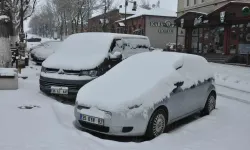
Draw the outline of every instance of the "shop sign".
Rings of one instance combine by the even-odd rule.
[[[174,28],[175,27],[175,23],[174,25],[171,21],[167,20],[164,22],[150,22],[150,26],[153,27],[161,27]]]
[[[203,16],[199,16],[201,17],[195,18],[194,22],[194,26],[196,26],[201,24],[203,20]]]
[[[242,54],[250,54],[250,44],[239,44],[239,53]]]
[[[249,42],[250,42],[250,34],[249,32],[246,36],[246,41]]]
[[[164,21],[166,22],[150,22],[150,26],[153,27],[158,27],[159,29],[158,28],[158,33],[163,33],[167,34],[170,33],[170,34],[174,33],[174,29],[173,29],[175,26],[175,24],[168,20]]]
[[[220,13],[220,19],[221,23],[224,23],[225,21],[225,13],[226,15],[225,11],[224,11]]]
[[[163,33],[168,34],[168,33],[172,34],[174,32],[173,29],[158,29],[158,33]]]
[[[182,17],[181,22],[181,26],[183,29],[184,25],[184,19]]]

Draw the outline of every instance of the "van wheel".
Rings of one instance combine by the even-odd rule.
[[[211,95],[209,95],[206,103],[204,108],[201,113],[202,116],[209,115],[216,107],[216,98],[215,94],[211,93],[209,94]]]
[[[152,139],[160,135],[165,131],[167,124],[167,114],[163,109],[159,109],[155,111],[151,117],[149,121],[146,133],[146,137],[150,138],[151,139]]]

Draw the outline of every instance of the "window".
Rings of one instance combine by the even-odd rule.
[[[185,1],[187,2],[187,6],[189,6],[189,0]]]
[[[194,0],[194,5],[196,5],[197,4],[197,0]]]
[[[202,3],[206,2],[204,1],[206,0],[201,0]]]

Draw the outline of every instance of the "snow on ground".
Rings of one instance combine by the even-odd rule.
[[[74,118],[73,111],[73,106],[60,103],[49,97],[39,92],[39,77],[40,67],[32,65],[22,71],[30,78],[25,80],[20,78],[19,82],[20,86],[19,90],[13,91],[0,91],[0,116],[1,120],[0,127],[0,150],[45,150],[101,150],[149,150],[153,149],[158,150],[164,149],[179,150],[233,150],[237,149],[242,150],[248,149],[250,145],[250,125],[250,105],[235,100],[222,97],[218,97],[217,108],[211,115],[202,118],[190,117],[180,122],[178,126],[169,132],[153,140],[139,143],[129,142],[120,142],[109,140],[104,140],[82,131],[77,130],[73,125]],[[246,73],[243,68],[220,65],[215,64],[214,67],[219,66],[220,72],[218,71],[219,76],[231,68],[232,75],[239,78]],[[18,109],[19,106],[32,105],[39,106],[32,109]],[[245,80],[242,78],[242,82]]]
[[[250,102],[249,96],[250,92],[250,68],[248,67],[244,67],[228,65],[211,63],[213,68],[215,72],[216,83],[216,87],[219,93],[223,95],[225,95],[243,100],[248,101]]]

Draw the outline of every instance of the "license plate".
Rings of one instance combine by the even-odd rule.
[[[68,87],[58,87],[52,86],[51,89],[51,93],[54,94],[58,94],[67,95],[68,93]]]
[[[104,125],[104,119],[94,117],[86,115],[81,114],[80,118],[81,120],[89,123],[96,124],[102,126]]]

